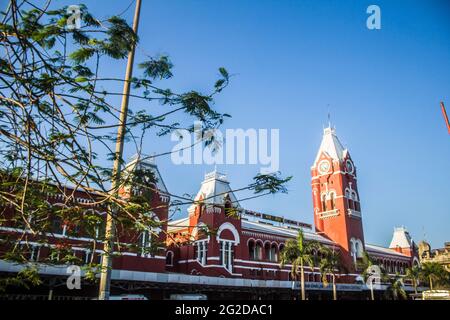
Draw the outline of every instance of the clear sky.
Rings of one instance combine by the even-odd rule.
[[[450,140],[438,104],[443,99],[450,113],[450,5],[448,1],[306,1],[231,0],[227,1],[159,0],[144,0],[139,31],[141,41],[137,54],[138,61],[143,59],[143,54],[169,54],[174,65],[174,78],[169,84],[175,89],[208,91],[217,77],[217,68],[224,66],[233,76],[231,84],[216,100],[216,109],[232,115],[223,128],[280,128],[280,169],[283,174],[295,176],[289,185],[289,194],[271,196],[242,203],[243,207],[312,223],[313,219],[310,180],[310,168],[317,152],[329,109],[340,140],[348,148],[357,167],[366,242],[388,246],[394,226],[406,225],[415,240],[427,239],[435,248],[450,240]],[[205,172],[212,170],[213,166],[195,165],[174,166],[168,158],[160,158],[157,162],[170,192],[177,194],[196,193]],[[232,187],[237,188],[249,183],[260,167],[255,165],[221,165],[218,170],[227,173]],[[87,1],[83,1],[95,15],[101,17],[122,12],[131,1]],[[381,30],[367,30],[366,25],[366,7],[375,3],[381,7]],[[147,153],[166,151],[175,144],[168,139],[149,136],[144,145]],[[105,64],[111,72],[124,73],[125,63]],[[134,4],[122,16],[131,22]],[[130,156],[133,151],[125,149],[126,156]]]

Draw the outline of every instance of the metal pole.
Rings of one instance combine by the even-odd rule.
[[[373,280],[371,280],[370,284],[371,296],[371,300],[375,300],[374,295],[373,284]]]
[[[124,84],[119,123],[113,169],[111,192],[117,194],[117,189],[120,184],[121,169],[121,165],[123,154],[124,138],[126,131],[126,126],[129,100],[130,82],[132,74],[135,50],[134,46],[129,53]],[[112,257],[114,238],[114,224],[112,210],[114,210],[110,207],[107,212],[105,238],[103,251],[99,292],[99,300],[109,300],[112,265]],[[141,4],[141,0],[137,0],[136,5],[133,23],[133,30],[137,35]]]

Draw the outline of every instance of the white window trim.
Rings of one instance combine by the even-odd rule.
[[[198,256],[194,257],[201,265],[206,265],[207,263],[207,259],[208,245],[209,241],[206,239],[204,240],[198,240],[194,242],[194,246],[197,246],[197,252],[196,250],[197,255]]]
[[[233,258],[232,254],[233,246],[235,242],[230,240],[220,239],[219,243],[221,247],[221,251],[220,249],[222,260],[222,266],[231,273],[233,272]]]

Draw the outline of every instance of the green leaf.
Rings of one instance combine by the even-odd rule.
[[[75,81],[80,83],[89,81],[89,79],[85,77],[83,77],[79,76],[81,77],[77,77],[76,76]]]
[[[139,64],[138,67],[144,70],[144,75],[152,79],[167,79],[173,76],[171,70],[173,65],[167,56],[162,56],[157,59],[152,59],[148,61]]]
[[[96,50],[92,48],[81,48],[73,52],[69,55],[69,58],[75,62],[76,64],[80,64],[85,62],[87,60],[92,57]]]
[[[229,77],[229,75],[227,71],[224,67],[220,67],[219,70],[220,74],[226,79],[230,78]]]

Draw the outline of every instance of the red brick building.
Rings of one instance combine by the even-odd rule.
[[[215,171],[205,175],[193,204],[189,207],[187,217],[174,221],[169,221],[153,232],[159,235],[159,242],[164,243],[155,254],[121,251],[113,261],[112,290],[118,292],[140,292],[155,298],[167,298],[171,293],[188,292],[201,292],[212,298],[275,298],[291,298],[297,296],[296,284],[292,282],[290,265],[280,266],[279,256],[286,240],[296,237],[299,229],[303,230],[306,240],[313,240],[340,251],[349,272],[338,277],[338,291],[359,295],[367,290],[355,266],[365,251],[391,274],[402,273],[414,263],[418,263],[416,246],[405,228],[396,228],[389,248],[367,244],[364,237],[362,203],[357,184],[357,170],[348,150],[343,147],[333,128],[325,128],[323,138],[311,170],[315,228],[308,224],[278,216],[254,212],[241,207],[225,175]],[[170,197],[162,176],[154,162],[134,159],[127,166],[126,172],[130,173],[137,167],[142,166],[153,171],[156,177],[155,192],[151,198],[153,211],[148,214],[162,222],[167,222]],[[83,248],[83,244],[93,240],[81,237],[73,237],[67,234],[67,227],[62,223],[49,237],[68,242],[76,254],[82,255],[86,261],[93,255],[98,259],[102,243],[98,244],[97,252],[91,252]],[[322,287],[319,268],[306,268],[305,283],[311,298],[325,295],[332,289]],[[143,249],[149,242],[149,235],[144,233],[140,235],[128,235],[125,229],[119,232],[119,242],[137,242]],[[66,275],[64,266],[41,266],[41,273],[48,277],[59,277],[63,280]],[[0,272],[17,272],[23,267],[6,261],[0,261]],[[30,260],[37,265],[45,254],[45,248],[36,247],[35,252],[30,255]],[[0,231],[3,235],[21,231],[18,227],[2,225]],[[78,192],[75,201],[86,202],[92,201],[92,195]],[[58,205],[58,195],[49,195],[49,202],[53,205]],[[93,287],[89,292],[78,293],[83,296],[95,296],[96,292]],[[133,190],[131,186],[120,191],[124,197]],[[102,214],[101,209],[93,207],[88,210],[97,210]]]

